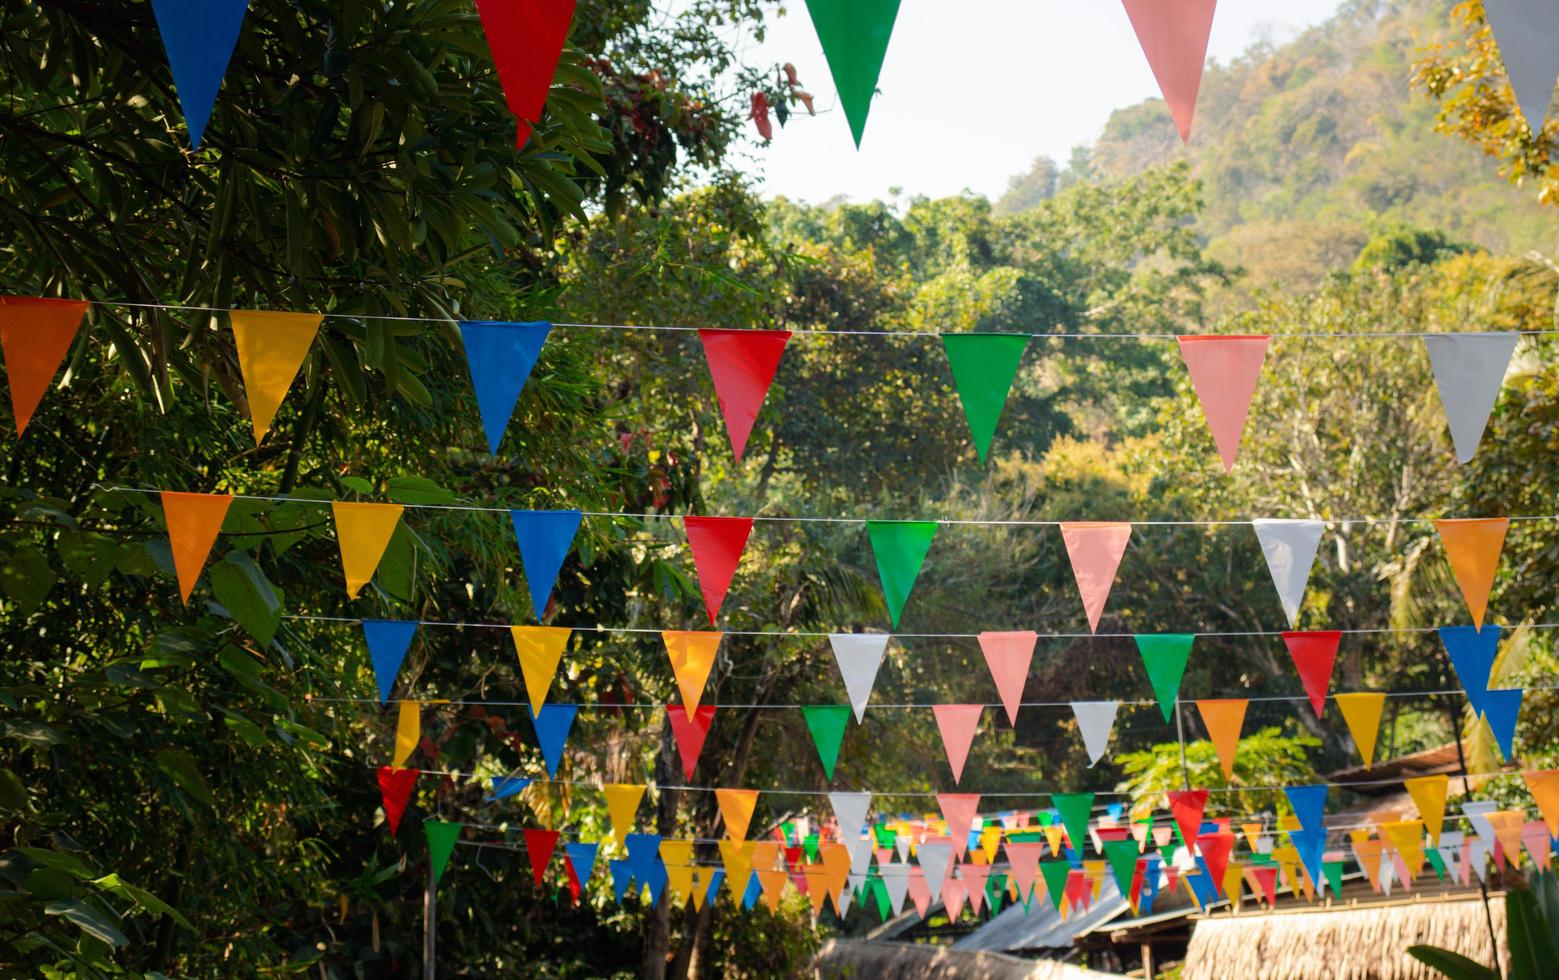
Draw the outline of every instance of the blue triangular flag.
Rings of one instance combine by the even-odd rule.
[[[1151,915],[1153,903],[1158,891],[1160,874],[1160,858],[1156,855],[1151,854],[1144,857],[1143,874],[1143,884],[1138,896],[1138,915]]]
[[[654,866],[658,859],[661,836],[654,834],[627,834],[624,839],[628,854],[628,861],[632,869],[635,879],[639,885],[649,885],[655,875]]]
[[[1485,699],[1502,629],[1497,624],[1488,624],[1481,630],[1471,626],[1453,626],[1440,628],[1438,632],[1456,673],[1476,714],[1485,712]]]
[[[571,842],[563,844],[566,857],[577,881],[583,886],[586,884],[593,870],[599,847],[599,842]]]
[[[621,905],[633,879],[632,867],[628,861],[619,859],[612,859],[608,862],[616,902]]]
[[[1204,908],[1217,901],[1220,887],[1215,887],[1211,875],[1204,858],[1198,856],[1196,860],[1200,873],[1196,874],[1186,875],[1182,879],[1187,886],[1191,888],[1199,904]]]
[[[459,325],[478,406],[491,454],[496,455],[522,390],[536,363],[551,328],[551,324],[543,322],[460,321]]]
[[[1324,830],[1323,816],[1325,803],[1329,786],[1322,784],[1301,786],[1285,787],[1285,793],[1304,832],[1320,832]]]
[[[712,875],[706,893],[706,900],[712,902],[717,900],[720,886],[723,883],[724,873],[723,869],[716,869]]]
[[[744,911],[752,910],[762,893],[761,882],[754,871],[749,878],[747,887],[743,894],[742,907]]]
[[[1325,882],[1322,863],[1327,837],[1324,830],[1303,830],[1290,833],[1290,841],[1296,849],[1303,865],[1319,895],[1324,888]]]
[[[582,513],[577,510],[549,511],[530,511],[512,510],[510,514],[533,606],[533,614],[538,621],[543,617],[562,564],[570,550],[582,519]]]
[[[418,621],[363,620],[361,624],[369,652],[377,683],[381,704],[387,702],[410,644],[418,629]]]
[[[1513,761],[1513,743],[1524,692],[1522,688],[1488,690],[1484,702],[1484,715],[1506,761]]]
[[[538,714],[531,710],[531,715],[537,740],[545,762],[549,778],[555,778],[561,761],[561,755],[579,708],[574,704],[547,703]]]
[[[658,903],[669,881],[669,875],[663,862],[658,855],[654,856],[649,885],[649,899],[652,906]]]
[[[152,8],[164,45],[176,89],[193,147],[199,147],[223,78],[230,62],[248,5],[248,0],[152,0]]]
[[[492,776],[491,781],[491,794],[485,798],[489,802],[505,799],[518,793],[527,787],[532,781],[529,777],[506,776]]]

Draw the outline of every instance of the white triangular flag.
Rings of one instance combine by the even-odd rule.
[[[1071,706],[1080,729],[1086,750],[1090,758],[1090,768],[1100,760],[1106,752],[1120,701],[1095,701],[1091,702],[1073,702]]]
[[[832,634],[829,639],[858,723],[863,720],[863,713],[872,691],[890,636],[886,634]]]
[[[908,863],[910,852],[911,838],[905,834],[896,834],[894,842],[896,852],[900,861]]]
[[[851,876],[858,875],[864,878],[869,872],[874,854],[873,842],[868,838],[864,838],[853,841],[845,841],[846,846],[851,849]]]
[[[1313,520],[1281,520],[1259,519],[1252,522],[1277,592],[1291,628],[1297,628],[1297,619],[1324,528],[1324,522]]]
[[[1518,333],[1492,333],[1434,334],[1424,337],[1459,463],[1467,463],[1474,456],[1502,386],[1512,356],[1519,340]],[[1559,37],[1559,29],[1549,31]]]
[[[1534,134],[1541,133],[1559,73],[1559,29],[1556,25],[1556,11],[1553,0],[1484,0],[1484,9],[1499,48],[1520,109]]]
[[[1391,896],[1394,877],[1395,862],[1389,853],[1383,853],[1380,865],[1380,884],[1383,894],[1387,897]]]
[[[1457,880],[1462,878],[1461,859],[1462,846],[1465,839],[1464,831],[1442,831],[1437,849],[1446,866],[1448,879]]]
[[[888,894],[891,907],[896,914],[902,910],[908,891],[909,866],[902,864],[891,864],[878,868]]]
[[[1467,865],[1469,870],[1481,880],[1485,879],[1486,867],[1490,853],[1489,844],[1480,837],[1467,842]],[[1465,880],[1470,881],[1470,877]]]
[[[856,878],[852,873],[845,888],[841,890],[840,894],[834,897],[837,912],[840,920],[846,916],[851,905],[857,885]],[[864,877],[860,880],[864,881]]]
[[[940,896],[952,856],[953,847],[950,842],[922,843],[918,849],[918,858],[929,888],[933,896]]]
[[[841,839],[848,845],[860,839],[872,797],[871,792],[830,792],[828,796],[838,822]]]
[[[1481,841],[1490,846],[1496,839],[1492,823],[1487,816],[1499,809],[1499,805],[1496,801],[1480,800],[1464,802],[1462,806],[1464,815],[1469,821]]]

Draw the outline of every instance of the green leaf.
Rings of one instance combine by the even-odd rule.
[[[1414,945],[1407,949],[1409,955],[1453,980],[1498,980],[1498,975],[1494,970],[1453,951],[1426,945]]]
[[[1506,912],[1509,950],[1511,959],[1509,980],[1541,980],[1552,975],[1549,968],[1559,961],[1559,951],[1556,951],[1547,924],[1543,919],[1538,902],[1531,890],[1521,888],[1508,891],[1506,897]]]
[[[66,919],[90,935],[112,946],[124,946],[129,942],[116,925],[101,911],[79,900],[71,899],[50,902],[45,908],[45,914]]]
[[[233,551],[211,567],[209,575],[216,599],[235,621],[262,645],[269,644],[277,632],[283,610],[280,591],[271,584],[260,569],[246,553]]]
[[[372,495],[374,491],[373,485],[367,480],[360,477],[347,475],[340,477],[340,481],[344,487],[356,493],[364,495]]]
[[[390,499],[398,503],[415,505],[432,504],[453,504],[458,502],[456,495],[430,479],[422,477],[397,477],[389,480],[387,484],[387,492]]]
[[[175,748],[165,748],[156,753],[154,758],[158,767],[175,785],[194,798],[210,806],[215,806],[215,800],[204,778],[200,772],[192,756],[186,750]]]
[[[17,612],[24,615],[36,609],[46,597],[58,578],[43,552],[29,543],[17,548],[4,566],[0,568],[0,596],[15,607]]]
[[[193,930],[193,927],[182,914],[148,891],[123,881],[116,873],[112,873],[93,881],[93,885],[133,902],[155,915],[166,915],[185,928]]]
[[[96,873],[80,860],[69,854],[55,850],[42,848],[20,847],[14,850],[34,863],[70,873],[81,879],[91,879]]]
[[[25,786],[17,775],[10,769],[0,768],[0,810],[29,815],[33,810]]]

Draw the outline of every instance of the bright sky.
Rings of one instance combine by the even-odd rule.
[[[1113,110],[1159,93],[1120,0],[904,0],[860,151],[856,152],[803,0],[789,0],[787,15],[770,21],[767,40],[748,51],[748,63],[794,63],[804,88],[816,95],[818,118],[794,117],[769,146],[753,150],[765,193],[819,202],[841,192],[858,201],[886,196],[892,186],[914,195],[947,196],[968,188],[995,198],[1005,190],[1008,177],[1027,170],[1035,155],[1047,155],[1064,165],[1073,146],[1094,141]],[[1260,38],[1283,40],[1333,14],[1341,0],[1226,0],[1219,4],[1208,56],[1226,63]]]

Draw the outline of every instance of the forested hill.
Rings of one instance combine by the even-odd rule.
[[[1215,256],[1244,266],[1257,282],[1306,280],[1350,262],[1373,229],[1398,224],[1443,232],[1449,238],[1506,254],[1554,246],[1552,215],[1537,203],[1535,189],[1509,186],[1498,174],[1497,165],[1469,144],[1434,131],[1436,101],[1412,87],[1413,65],[1423,49],[1450,34],[1452,4],[1446,0],[1350,0],[1332,19],[1281,45],[1259,44],[1229,65],[1210,65],[1202,85],[1191,146],[1183,149],[1162,100],[1154,99],[1114,112],[1097,144],[1073,159],[1069,176],[1119,177],[1186,156],[1205,184],[1205,206],[1199,222]],[[1056,173],[1041,160],[1032,174],[1019,177],[998,208],[1016,211],[1041,196]]]

